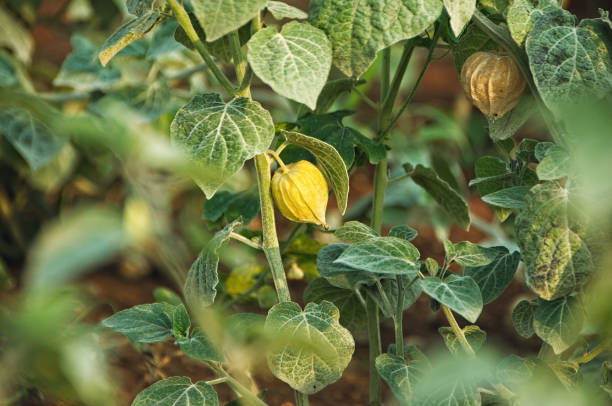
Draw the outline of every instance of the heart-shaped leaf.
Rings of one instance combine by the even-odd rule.
[[[483,266],[469,267],[464,268],[463,274],[471,277],[475,280],[479,287],[481,292],[484,304],[488,304],[497,298],[506,288],[512,280],[520,262],[520,254],[516,251],[511,253],[504,247],[495,247],[497,254],[493,261]]]
[[[284,25],[279,33],[274,27],[268,27],[257,32],[248,42],[248,61],[255,74],[273,89],[278,94],[304,104],[314,111],[316,107],[317,99],[325,84],[331,67],[331,45],[324,32],[307,23],[300,23],[295,21]]]
[[[192,2],[194,13],[205,31],[207,41],[214,41],[246,24],[258,14],[267,5],[267,0],[197,0]]]
[[[582,325],[584,312],[577,298],[568,296],[552,301],[542,301],[535,311],[533,322],[533,327],[535,332],[540,338],[551,346],[557,355],[568,348],[577,341]]]
[[[305,394],[313,394],[339,379],[350,360],[354,351],[355,344],[350,332],[339,324],[340,313],[335,305],[330,302],[323,300],[320,304],[308,303],[303,311],[298,304],[291,302],[280,303],[271,308],[265,321],[265,331],[272,337],[278,337],[272,344],[272,349],[268,357],[268,363],[273,374],[278,378],[289,384],[293,388]]]
[[[413,278],[419,270],[418,260],[420,256],[419,251],[408,241],[394,237],[374,237],[359,243],[351,246],[342,253],[335,263],[345,265],[359,270],[382,274],[388,274],[405,275]]]
[[[236,98],[225,104],[219,94],[213,93],[205,93],[195,97],[178,111],[171,125],[170,131],[173,143],[183,149],[200,169],[193,176],[208,198],[212,197],[221,184],[240,169],[246,160],[264,152],[268,149],[274,134],[274,124],[268,111],[262,108],[260,104],[247,98]]]
[[[431,297],[459,314],[469,321],[473,323],[477,320],[482,310],[483,305],[479,287],[474,280],[470,276],[458,277],[452,274],[444,281],[434,277],[428,277],[422,280],[421,284],[423,291]]]
[[[194,383],[187,377],[175,376],[156,382],[139,393],[132,403],[132,406],[218,406],[219,403],[217,394],[212,386],[202,381]]]

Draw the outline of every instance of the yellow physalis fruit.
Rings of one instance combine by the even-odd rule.
[[[291,280],[302,280],[304,277],[304,272],[296,262],[292,263],[287,274],[287,278]]]
[[[327,228],[325,217],[328,198],[328,190],[326,181],[322,174],[317,167],[308,161],[303,160],[289,165],[282,165],[275,173],[271,182],[272,195],[280,211],[287,219],[297,222],[313,223]]]
[[[517,105],[525,88],[526,82],[517,65],[511,57],[490,52],[476,52],[465,61],[461,73],[461,82],[466,94],[476,107],[486,115],[494,119],[500,118]]]

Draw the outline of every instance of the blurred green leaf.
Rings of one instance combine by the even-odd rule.
[[[487,334],[476,325],[466,325],[462,330],[468,342],[474,351],[477,352],[482,346],[486,340]],[[451,327],[441,327],[437,330],[442,336],[447,347],[452,354],[465,353],[458,338]]]
[[[115,55],[132,42],[143,37],[148,32],[157,24],[160,18],[160,11],[152,11],[128,22],[119,27],[105,42],[98,53],[98,57],[103,67],[106,66]]]
[[[20,24],[18,19],[7,12],[3,5],[0,9],[0,46],[9,48],[22,63],[29,64],[34,50],[34,42],[29,32]]]
[[[197,327],[193,329],[190,337],[177,341],[182,351],[189,357],[205,361],[216,361],[223,362],[223,358],[213,344],[200,327]]]
[[[536,309],[538,305],[538,301],[522,300],[517,303],[512,311],[512,319],[514,327],[518,334],[524,338],[530,338],[535,333],[533,325],[533,320]]]
[[[129,13],[133,15],[140,16],[144,15],[152,11],[155,0],[125,0],[126,6]]]
[[[121,218],[118,212],[109,208],[95,207],[89,207],[74,210],[69,212],[45,226],[36,239],[28,255],[28,263],[26,271],[27,284],[30,289],[37,291],[54,288],[83,273],[98,265],[105,263],[117,254],[124,247],[126,240]]]
[[[488,194],[482,197],[482,200],[492,205],[503,208],[512,209],[521,209],[526,207],[527,203],[525,199],[530,189],[530,186],[516,186],[508,188],[502,189]]]
[[[204,2],[200,1],[192,2],[194,13],[206,33],[207,41],[214,41],[246,24],[252,19],[266,6],[267,0],[251,0],[246,2],[242,0],[208,0]]]
[[[205,220],[213,222],[220,220],[224,215],[229,223],[241,217],[246,225],[258,215],[260,208],[260,202],[259,197],[253,189],[236,193],[225,191],[219,191],[211,198],[206,201],[203,206],[203,212],[202,216]]]
[[[489,264],[498,256],[499,252],[496,248],[491,248],[483,247],[468,241],[465,241],[454,244],[453,254],[451,258],[460,265],[465,267],[470,266],[474,267],[479,266],[484,266]]]
[[[529,95],[525,95],[513,109],[505,114],[501,118],[495,119],[487,116],[489,131],[489,135],[493,141],[501,141],[513,137],[517,132],[533,114],[535,110],[535,104],[533,98]]]
[[[189,335],[189,331],[191,327],[191,320],[189,315],[184,305],[181,303],[174,308],[174,312],[172,314],[172,322],[173,336],[178,340],[186,337]]]
[[[176,293],[169,289],[164,287],[154,289],[153,294],[157,302],[163,303],[167,303],[171,305],[177,305],[182,304],[182,300]]]
[[[407,362],[403,359],[391,353],[383,353],[376,358],[376,369],[380,376],[389,386],[396,398],[402,406],[411,404],[410,401],[415,385],[431,368],[428,361],[422,353],[415,346],[409,346],[404,350],[411,359]]]
[[[531,12],[533,11],[535,1],[531,0],[513,0],[508,7],[507,18],[508,28],[514,41],[520,46],[522,46],[524,41],[532,26]]]
[[[396,225],[391,228],[389,232],[390,237],[402,238],[408,241],[410,241],[417,237],[418,233],[416,230],[406,225]]]
[[[434,171],[419,164],[414,169],[410,175],[413,181],[424,189],[449,215],[460,227],[467,230],[470,224],[469,210],[466,202],[464,198],[445,181],[440,178]]]
[[[160,406],[175,406],[179,405],[200,406],[219,406],[218,396],[213,387],[203,381],[199,381],[194,384],[188,377],[183,377],[175,376],[159,381],[148,387],[138,394],[132,403],[132,406],[148,406],[153,405]]]
[[[454,34],[458,37],[469,22],[476,8],[476,0],[444,0],[444,5],[447,12],[450,17],[450,24]]]

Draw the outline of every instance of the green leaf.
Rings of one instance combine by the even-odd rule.
[[[422,280],[421,284],[423,291],[433,298],[462,316],[467,320],[473,323],[477,320],[482,310],[483,304],[479,288],[475,281],[470,276],[459,277],[452,275],[442,282],[439,278],[429,277]]]
[[[251,0],[247,1],[241,0],[209,0],[203,1],[200,0],[192,2],[194,13],[206,33],[207,41],[214,41],[246,24],[258,14],[267,5],[267,0]]]
[[[4,52],[0,51],[0,86],[9,87],[15,86],[19,82],[17,78],[17,71],[15,63],[9,55]]]
[[[126,23],[117,29],[105,42],[102,46],[98,56],[102,66],[106,66],[111,59],[120,51],[134,41],[141,38],[155,26],[160,19],[160,15],[159,11],[152,11]]]
[[[131,406],[217,406],[219,405],[218,396],[212,386],[203,381],[199,381],[194,384],[188,377],[183,377],[175,376],[157,382],[140,392],[133,401]]]
[[[155,0],[126,0],[126,7],[129,13],[133,15],[140,16],[144,15],[153,10],[153,4]]]
[[[570,167],[570,155],[564,150],[558,147],[557,149],[546,155],[540,162],[536,169],[536,172],[540,180],[554,180],[563,178],[568,176]]]
[[[420,351],[411,345],[407,354],[412,359],[408,362],[394,354],[384,353],[378,356],[375,363],[377,372],[387,384],[401,405],[410,405],[410,400],[415,385],[431,368],[428,361]],[[417,353],[420,353],[420,357]]]
[[[349,246],[348,244],[331,244],[320,249],[317,255],[317,269],[320,275],[328,280],[332,285],[345,289],[353,290],[360,285],[365,284],[374,284],[376,275],[349,267],[335,262],[340,256]]]
[[[410,241],[417,237],[418,233],[416,230],[406,225],[396,225],[391,228],[389,232],[389,237],[395,237],[404,239]]]
[[[552,300],[572,293],[586,282],[593,269],[593,263],[590,251],[584,240],[586,234],[584,218],[569,200],[568,191],[555,183],[550,182],[533,186],[526,198],[527,206],[516,218],[515,229],[522,259],[525,264],[526,284],[543,299]]]
[[[551,142],[540,142],[535,145],[533,153],[537,161],[538,162],[542,161],[547,155],[554,151],[563,149]]]
[[[203,211],[202,218],[208,221],[215,222],[219,220],[224,216],[230,222],[236,220],[241,217],[244,223],[247,224],[257,216],[260,210],[260,201],[258,195],[254,189],[235,193],[224,191],[219,191],[210,199],[205,202],[203,206]]]
[[[513,354],[502,359],[496,367],[495,376],[497,380],[512,389],[519,388],[527,382],[527,380],[533,378],[535,363],[532,359],[525,359]]]
[[[470,20],[476,8],[476,0],[444,0],[444,6],[450,18],[450,24],[454,34],[458,37]]]
[[[482,346],[486,340],[487,334],[476,325],[466,325],[462,330],[468,342],[474,351],[477,352]],[[438,330],[442,336],[447,347],[451,353],[455,355],[465,353],[458,338],[451,327],[440,327]]]
[[[200,169],[195,180],[208,198],[212,197],[220,185],[242,168],[245,161],[266,151],[269,147],[274,135],[274,125],[270,114],[259,103],[246,98],[236,98],[225,104],[219,94],[213,93],[205,93],[195,97],[178,111],[172,122],[170,130],[173,143],[184,149]]]
[[[506,247],[495,247],[496,255],[492,262],[488,264],[474,267],[470,266],[464,268],[463,273],[466,276],[471,276],[476,282],[480,289],[484,305],[493,301],[503,293],[512,280],[520,262],[520,255],[517,251],[510,253]]]
[[[612,362],[608,361],[603,361],[601,368],[601,383],[600,387],[605,391],[612,397]]]
[[[182,300],[176,293],[169,289],[164,287],[158,287],[153,292],[156,302],[161,303],[166,303],[172,305],[177,305],[182,304]]]
[[[490,264],[498,255],[499,251],[495,248],[488,248],[477,245],[468,241],[463,241],[454,245],[454,254],[452,258],[453,260],[462,266],[482,266]]]
[[[231,232],[242,224],[237,220],[227,225],[223,230],[216,233],[200,253],[188,272],[187,279],[184,286],[184,293],[185,297],[190,304],[198,306],[208,306],[213,303],[216,295],[216,287],[219,281],[217,269],[219,260],[218,251],[228,240]]]
[[[399,296],[397,278],[386,275],[388,277],[379,277],[382,288],[386,295],[391,305],[392,314],[388,312],[386,304],[382,297],[380,292],[376,286],[366,286],[365,291],[377,304],[383,316],[387,318],[392,318],[396,309]],[[404,294],[404,300],[402,306],[403,310],[410,308],[418,299],[422,292],[419,280],[414,281],[414,278],[419,278],[402,275],[401,277]]]
[[[416,2],[409,0],[312,0],[310,4],[310,21],[316,26],[326,32],[332,43],[334,63],[343,73],[350,77],[358,78],[365,72],[375,59],[377,52],[397,42],[417,36],[426,30],[438,17],[442,10],[442,2],[438,0],[427,0]]]
[[[520,46],[522,46],[532,26],[531,12],[534,10],[533,0],[513,0],[508,8],[507,15],[507,20],[508,28],[514,41]]]
[[[331,67],[331,45],[324,32],[306,23],[293,22],[283,25],[280,33],[273,27],[267,27],[257,32],[248,43],[248,61],[255,74],[273,89],[278,94],[304,104],[314,111],[316,107],[317,99],[325,84]]]
[[[38,119],[29,111],[15,107],[16,108],[5,108],[0,111],[0,132],[20,154],[25,160],[33,171],[40,169],[53,160],[59,153],[66,143],[66,139],[63,138],[54,133],[52,129],[42,121]]]
[[[194,328],[190,337],[179,342],[181,350],[189,357],[205,361],[214,361],[223,362],[223,357],[217,350],[213,344],[200,327]]]
[[[354,291],[337,287],[331,284],[325,278],[317,278],[308,284],[304,292],[304,303],[312,302],[319,303],[324,300],[331,302],[337,307],[340,312],[340,324],[352,332],[357,332],[365,329],[366,323],[365,310]]]
[[[273,348],[268,356],[268,363],[273,374],[281,380],[287,383],[294,389],[306,394],[313,394],[339,379],[350,361],[355,347],[355,343],[349,331],[340,325],[339,320],[340,314],[337,308],[330,302],[324,300],[319,304],[311,303],[307,304],[303,312],[298,304],[291,302],[280,303],[271,308],[265,321],[265,331],[273,337],[279,337],[273,344]]]
[[[533,139],[525,138],[520,143],[516,152],[516,157],[526,163],[531,163],[540,161],[536,157],[536,150],[539,144],[545,144],[537,142],[539,141]],[[553,145],[555,144],[549,143],[545,143]]]
[[[266,4],[266,8],[272,15],[276,20],[281,20],[286,18],[291,19],[308,19],[308,14],[301,10],[295,7],[289,5],[281,1],[268,1]]]
[[[345,242],[353,244],[368,240],[374,237],[379,237],[379,234],[370,227],[358,221],[349,221],[345,223],[334,232],[334,235],[339,239]]]
[[[532,12],[533,26],[527,37],[526,49],[535,84],[546,106],[558,115],[564,107],[603,98],[612,93],[612,59],[602,38],[586,24],[575,25],[576,19],[571,13],[556,6],[550,6],[541,10],[537,9]]]
[[[521,209],[526,207],[527,203],[525,199],[530,189],[530,186],[516,186],[503,189],[488,194],[482,197],[482,200],[492,205],[503,208],[514,209]]]
[[[552,347],[556,355],[565,350],[577,341],[582,327],[584,310],[582,308],[577,298],[568,296],[552,301],[542,301],[535,311],[533,322],[533,327],[536,334],[544,341]]]
[[[377,163],[386,156],[386,151],[384,146],[380,143],[366,137],[354,129],[346,126],[342,122],[343,118],[348,115],[354,113],[349,111],[338,111],[328,114],[311,114],[301,118],[297,122],[302,133],[326,142],[334,147],[338,152],[342,158],[347,168],[349,168],[353,165],[355,157],[355,146],[358,146],[367,153],[371,163]],[[298,159],[309,159],[306,157],[301,157]],[[280,157],[286,157],[286,153]]]
[[[347,169],[337,150],[327,143],[300,133],[283,131],[282,133],[288,142],[303,148],[313,154],[317,160],[318,167],[326,178],[330,183],[336,197],[338,208],[343,215],[346,211],[349,188],[349,182]]]
[[[466,30],[456,43],[451,45],[451,47],[457,71],[460,72],[466,60],[475,52],[482,51],[496,50],[498,47],[497,43],[491,39],[488,35],[478,28],[475,24],[470,24]]]
[[[339,79],[330,80],[326,83],[319,95],[316,108],[314,111],[317,115],[322,115],[328,111],[336,100],[341,94],[350,92],[355,87],[358,82],[352,78],[337,78]]]
[[[533,325],[534,314],[537,307],[537,301],[530,301],[524,299],[517,303],[512,312],[512,319],[515,329],[522,338],[530,338],[535,333]]]
[[[124,246],[127,241],[126,235],[124,231],[121,217],[117,211],[108,208],[88,207],[73,210],[46,224],[37,237],[29,251],[26,272],[27,285],[29,289],[36,290],[51,289],[59,286],[82,273],[107,262],[117,254]]]
[[[454,221],[462,228],[466,230],[469,229],[470,221],[468,205],[463,197],[445,181],[440,178],[434,171],[419,164],[414,169],[411,175],[412,180],[426,191],[437,203],[441,205]]]
[[[535,104],[533,98],[529,95],[524,95],[517,105],[509,112],[503,115],[501,118],[495,119],[487,117],[490,138],[494,141],[499,141],[512,138],[533,114],[535,110]]]
[[[98,50],[89,40],[82,36],[74,34],[71,39],[72,52],[67,56],[62,65],[59,73],[53,81],[54,85],[60,87],[70,87],[77,91],[88,92],[108,88],[120,79],[121,74],[118,70],[105,68],[100,63],[97,57]]]
[[[483,156],[476,161],[475,168],[475,174],[479,179],[483,179],[508,175],[508,176],[512,174],[506,162],[496,157],[488,156]],[[480,195],[483,196],[511,186],[512,182],[510,178],[505,178],[490,182],[477,183],[477,189]],[[499,207],[495,207],[495,210],[498,217],[502,222],[508,218],[513,210]]]
[[[164,341],[172,336],[172,321],[171,317],[166,310],[168,307],[172,310],[173,306],[160,303],[138,305],[121,311],[105,319],[101,323],[103,326],[125,335],[133,342],[152,343]]]
[[[345,265],[360,270],[370,272],[383,274],[406,275],[413,278],[420,269],[418,262],[420,255],[416,247],[406,240],[393,237],[374,237],[348,247],[334,262],[338,264]]]
[[[172,315],[172,323],[173,335],[178,339],[184,338],[188,336],[191,325],[190,317],[184,305],[181,303],[175,307],[174,311]]]
[[[19,23],[19,19],[8,13],[4,8],[4,2],[1,8],[0,6],[0,47],[6,47],[12,50],[17,59],[26,64],[29,64],[34,50],[34,42],[28,30]]]

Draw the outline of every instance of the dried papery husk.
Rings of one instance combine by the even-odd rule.
[[[517,105],[526,86],[526,82],[517,65],[511,57],[490,52],[476,52],[465,61],[461,73],[461,82],[466,95],[481,112],[494,119],[500,118]]]
[[[271,183],[272,195],[280,211],[287,219],[297,222],[313,223],[327,228],[325,217],[328,198],[328,191],[327,182],[317,167],[308,161],[303,160],[277,169],[273,177]]]

